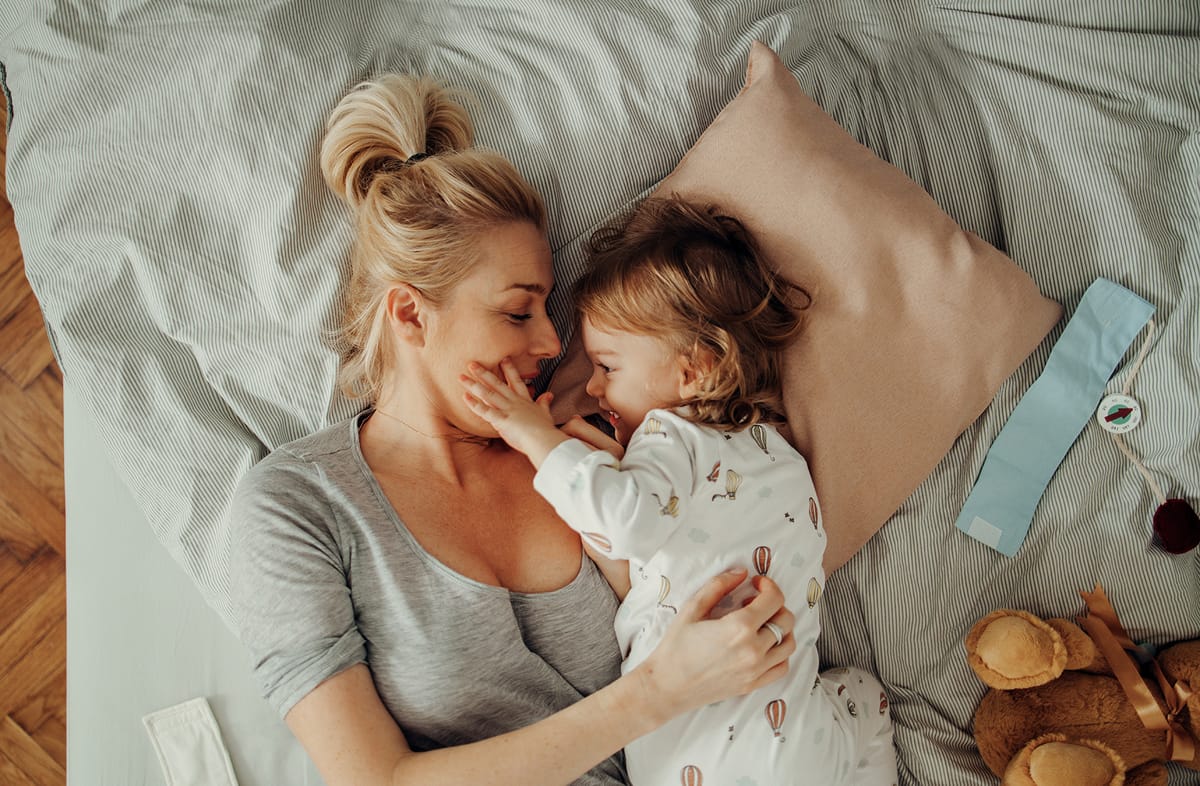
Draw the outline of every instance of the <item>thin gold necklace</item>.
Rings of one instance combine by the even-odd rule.
[[[463,433],[439,434],[431,434],[415,427],[401,418],[383,410],[377,408],[372,411],[377,414],[381,414],[399,423],[413,432],[427,438],[448,441],[455,441],[486,446],[491,445],[492,439]]]

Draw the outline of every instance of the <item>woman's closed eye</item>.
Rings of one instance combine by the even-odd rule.
[[[522,323],[532,319],[533,315],[530,313],[506,313],[505,316],[515,323]]]

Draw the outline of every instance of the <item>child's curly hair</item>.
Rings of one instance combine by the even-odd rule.
[[[717,207],[694,205],[673,194],[670,198],[649,198],[595,232],[590,240],[590,269],[575,284],[574,297],[580,315],[600,328],[658,337],[702,370],[697,397],[689,402],[692,421],[740,430],[758,422],[781,423],[785,420],[782,402],[780,351],[802,330],[802,312],[812,301],[806,291],[778,275],[763,260],[752,237],[737,219],[721,213]]]

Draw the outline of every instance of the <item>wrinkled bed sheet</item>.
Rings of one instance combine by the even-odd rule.
[[[217,2],[5,7],[0,13],[0,61],[11,100],[7,183],[31,280],[62,368],[97,426],[110,458],[159,538],[217,612],[227,614],[226,505],[239,476],[270,449],[354,411],[334,389],[335,356],[321,336],[335,326],[350,237],[345,212],[320,182],[315,153],[326,113],[354,82],[386,70],[428,71],[477,94],[480,140],[512,157],[548,199],[559,282],[577,276],[586,232],[662,179],[740,85],[748,44],[757,38],[777,50],[808,92],[855,137],[909,174],[963,225],[1009,253],[1068,314],[1097,275],[1116,280],[1157,306],[1160,331],[1133,388],[1146,416],[1127,441],[1173,496],[1200,498],[1200,81],[1200,7],[1171,0],[1056,5],[1018,1],[645,2],[543,4],[350,2],[317,11],[298,1],[234,8]],[[1095,423],[1084,430],[1047,489],[1024,547],[1010,560],[963,536],[952,525],[992,439],[1042,366],[1061,325],[1000,391],[994,402],[878,536],[828,583],[821,651],[828,662],[874,669],[889,688],[905,784],[989,784],[969,734],[971,714],[983,691],[965,665],[960,641],[973,620],[999,605],[1070,616],[1083,608],[1075,591],[1103,582],[1133,637],[1158,643],[1200,634],[1200,569],[1197,554],[1167,556],[1150,541],[1151,492]],[[1127,357],[1109,387],[1118,390],[1130,369]]]

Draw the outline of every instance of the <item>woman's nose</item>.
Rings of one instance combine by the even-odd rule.
[[[531,351],[535,356],[551,358],[559,356],[561,349],[561,343],[553,324],[547,316],[539,320],[540,324],[532,346]]]

